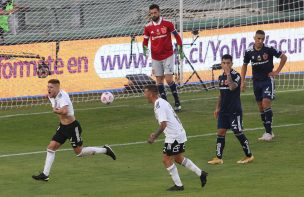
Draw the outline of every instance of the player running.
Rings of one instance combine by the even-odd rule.
[[[60,147],[68,138],[77,156],[80,157],[97,154],[105,154],[109,156],[114,160],[116,160],[116,156],[110,147],[105,145],[104,147],[82,147],[83,141],[81,135],[82,129],[78,121],[75,119],[73,106],[68,94],[64,91],[60,89],[60,81],[56,79],[52,79],[48,81],[48,97],[52,105],[53,112],[58,115],[60,122],[55,135],[54,135],[47,148],[47,153],[43,172],[38,175],[33,175],[32,178],[36,180],[47,181],[49,180],[49,176],[52,165],[55,158],[55,153]]]
[[[241,84],[241,89],[244,93],[246,87],[245,80],[247,70],[247,66],[251,61],[252,68],[252,72],[253,86],[255,98],[260,112],[261,119],[266,131],[263,135],[259,140],[266,141],[271,141],[274,136],[272,129],[272,122],[273,114],[271,106],[271,102],[275,97],[275,90],[274,77],[278,75],[284,66],[287,60],[287,56],[280,51],[270,47],[264,45],[265,36],[265,32],[262,30],[257,30],[254,39],[254,45],[248,48],[245,53],[244,57],[244,61],[241,72],[242,83]],[[273,57],[281,58],[278,68],[274,72],[273,69],[274,67],[273,62]]]
[[[184,56],[182,49],[182,42],[181,38],[177,32],[172,22],[167,21],[160,16],[160,9],[158,5],[154,4],[149,7],[149,12],[151,19],[149,23],[145,25],[144,30],[143,51],[145,56],[147,55],[149,38],[151,42],[152,68],[156,77],[156,81],[157,83],[160,96],[164,99],[167,100],[164,84],[164,79],[165,79],[170,88],[175,101],[175,111],[181,111],[181,106],[177,90],[177,87],[173,79],[174,69],[174,63],[173,48],[172,43],[171,34],[173,34],[176,40],[178,47],[179,54],[182,60]]]
[[[169,191],[180,191],[185,190],[179,176],[177,168],[174,163],[175,162],[182,165],[193,172],[200,177],[201,185],[203,188],[207,181],[207,173],[198,168],[190,159],[183,156],[183,152],[185,151],[185,143],[187,140],[186,133],[178,117],[171,106],[167,101],[163,99],[158,97],[158,90],[156,85],[147,85],[144,89],[144,96],[147,98],[148,102],[154,104],[154,108],[155,116],[160,126],[155,132],[151,133],[148,139],[148,143],[152,144],[164,131],[165,137],[165,142],[163,150],[163,162],[171,177],[175,185],[166,190]]]
[[[242,164],[248,163],[254,160],[254,156],[252,155],[248,140],[243,132],[242,117],[242,110],[240,96],[240,84],[241,78],[239,73],[232,69],[233,62],[232,60],[232,56],[228,54],[222,56],[222,60],[221,65],[223,70],[223,74],[219,76],[219,87],[220,93],[214,114],[218,121],[218,127],[216,147],[216,157],[207,162],[210,164],[223,164],[222,158],[225,145],[225,136],[228,129],[231,129],[236,137],[239,141],[242,147],[246,157],[236,162]]]

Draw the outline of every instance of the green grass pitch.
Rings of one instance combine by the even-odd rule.
[[[44,151],[58,124],[58,119],[51,111],[49,106],[20,109],[4,110],[0,111],[0,197],[18,196],[29,197],[37,196],[41,197],[96,196],[114,197],[177,196],[197,197],[206,196],[268,196],[303,196],[304,192],[303,182],[304,178],[303,136],[304,118],[304,91],[277,92],[277,100],[273,103],[275,139],[270,143],[260,142],[256,139],[264,133],[257,108],[251,90],[247,90],[247,94],[241,95],[244,114],[244,125],[255,159],[253,163],[245,165],[235,163],[244,156],[238,140],[231,134],[227,134],[224,155],[224,164],[219,166],[211,166],[206,163],[215,155],[216,123],[213,117],[213,112],[218,92],[214,91],[186,94],[181,94],[183,109],[179,116],[187,132],[189,138],[186,144],[186,151],[185,155],[209,173],[208,182],[205,188],[201,189],[199,178],[193,173],[181,166],[177,166],[186,191],[175,193],[171,193],[164,191],[173,184],[161,161],[161,154],[163,141],[159,141],[152,145],[145,143],[149,134],[157,128],[157,123],[154,116],[152,106],[142,98],[115,101],[112,105],[106,106],[100,103],[93,103],[75,104],[76,116],[82,125],[84,145],[99,146],[106,144],[111,144],[118,157],[115,162],[105,155],[97,155],[78,159],[71,150],[68,142],[61,148],[69,150],[57,151],[49,182],[39,182],[32,180],[31,175],[36,174],[44,168],[45,153],[35,151]],[[27,155],[11,155],[19,153],[32,153]]]

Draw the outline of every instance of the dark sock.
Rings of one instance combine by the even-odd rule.
[[[180,105],[179,97],[178,96],[177,87],[174,81],[172,81],[169,85],[170,88],[175,101],[175,105]]]
[[[165,90],[164,84],[158,84],[158,90],[161,97],[162,98],[166,100],[167,100],[167,98]]]
[[[249,142],[245,135],[242,133],[240,134],[235,134],[235,135],[239,141],[242,147],[244,152],[247,157],[251,157],[252,155],[249,145]]]
[[[266,131],[266,127],[267,127],[265,123],[265,113],[264,112],[260,112],[261,119],[263,123],[263,125]]]
[[[268,108],[264,110],[265,118],[265,128],[267,133],[272,134],[272,121],[273,113],[271,108]]]
[[[224,147],[225,145],[225,136],[219,136],[218,134],[217,138],[216,149],[216,154],[217,158],[222,159]]]

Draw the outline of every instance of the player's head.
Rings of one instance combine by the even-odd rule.
[[[151,103],[158,98],[158,88],[157,86],[153,84],[148,84],[150,85],[146,85],[144,88],[144,95],[146,99],[147,97],[147,100]]]
[[[222,68],[224,64],[224,67],[226,65],[230,67],[231,68],[233,64],[233,58],[230,54],[226,54],[222,56],[221,60],[221,64]]]
[[[153,4],[149,6],[149,14],[151,19],[155,22],[157,22],[159,20],[160,16],[160,9],[158,5],[157,4]]]
[[[60,90],[60,81],[57,79],[50,79],[48,82],[48,87],[47,85],[48,91],[48,96],[51,98],[55,98],[59,92]]]
[[[265,39],[265,32],[262,30],[257,30],[254,37],[255,45],[256,47],[261,48],[263,45],[263,43]]]

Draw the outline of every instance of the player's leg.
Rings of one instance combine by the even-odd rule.
[[[167,99],[164,83],[164,68],[162,64],[162,61],[154,60],[152,58],[152,69],[154,70],[154,74],[156,78],[156,81],[158,88],[159,93],[161,97],[162,98],[166,100],[167,100]]]
[[[179,98],[177,88],[177,86],[173,78],[174,70],[174,59],[173,55],[164,60],[163,64],[164,68],[165,79],[170,88],[170,89],[175,101],[175,111],[180,111],[181,109],[180,101]]]
[[[218,130],[217,133],[216,150],[216,158],[215,156],[212,160],[208,161],[208,164],[223,164],[223,158],[222,160],[225,144],[225,136],[228,128],[229,130],[230,126],[229,117],[230,116],[224,115],[221,113],[219,113],[217,125]]]
[[[109,156],[114,160],[116,160],[116,157],[113,151],[109,146],[97,147],[83,147],[83,141],[81,136],[82,132],[82,130],[81,126],[77,120],[72,123],[72,124],[69,131],[70,142],[73,148],[75,153],[78,157],[82,157],[91,155],[100,154],[105,154]]]
[[[207,179],[208,173],[202,170],[188,158],[184,157],[182,152],[184,152],[185,148],[180,148],[179,154],[173,156],[176,163],[177,163],[183,166],[193,172],[198,176],[200,177],[201,185],[203,188],[206,185],[207,181]],[[180,147],[184,146],[184,144],[180,144]]]
[[[185,151],[185,145],[184,143],[178,144],[176,140],[172,145],[174,145],[170,148],[172,148],[173,156],[175,162],[183,166],[197,174],[199,177],[201,174],[201,169],[196,166],[191,160],[183,156],[183,152]]]
[[[243,163],[248,163],[254,160],[254,158],[251,151],[249,143],[249,141],[243,132],[242,113],[235,113],[230,116],[231,128],[235,136],[239,141],[242,147],[245,154],[245,158],[241,159],[236,163],[240,163],[245,164]]]
[[[260,138],[260,140],[269,141],[274,137],[274,135],[272,131],[272,122],[273,114],[271,105],[271,101],[273,100],[275,95],[274,94],[275,90],[273,78],[270,78],[270,79],[263,82],[263,96],[261,103],[261,107],[263,111],[265,119],[264,126],[266,131],[262,138]]]
[[[64,134],[64,132],[65,126],[60,124],[57,130],[55,135],[53,137],[47,148],[47,153],[43,172],[38,175],[33,175],[32,178],[36,180],[48,181],[51,168],[55,159],[55,152],[59,149],[62,144],[64,144],[67,138]]]
[[[262,122],[263,122],[263,126],[265,127],[265,131],[266,129],[265,121],[266,123],[265,115],[262,103],[263,97],[263,83],[260,81],[253,81],[253,86],[255,98],[260,114]],[[265,140],[267,138],[267,134],[266,132],[262,135],[263,136],[257,139],[261,140]]]
[[[171,143],[165,143],[163,150],[163,163],[169,173],[170,174],[173,181],[175,185],[172,187],[168,188],[168,191],[180,191],[184,190],[184,188],[179,175],[178,170],[176,166],[173,161],[172,154],[173,156],[172,147],[171,149],[172,145]]]

